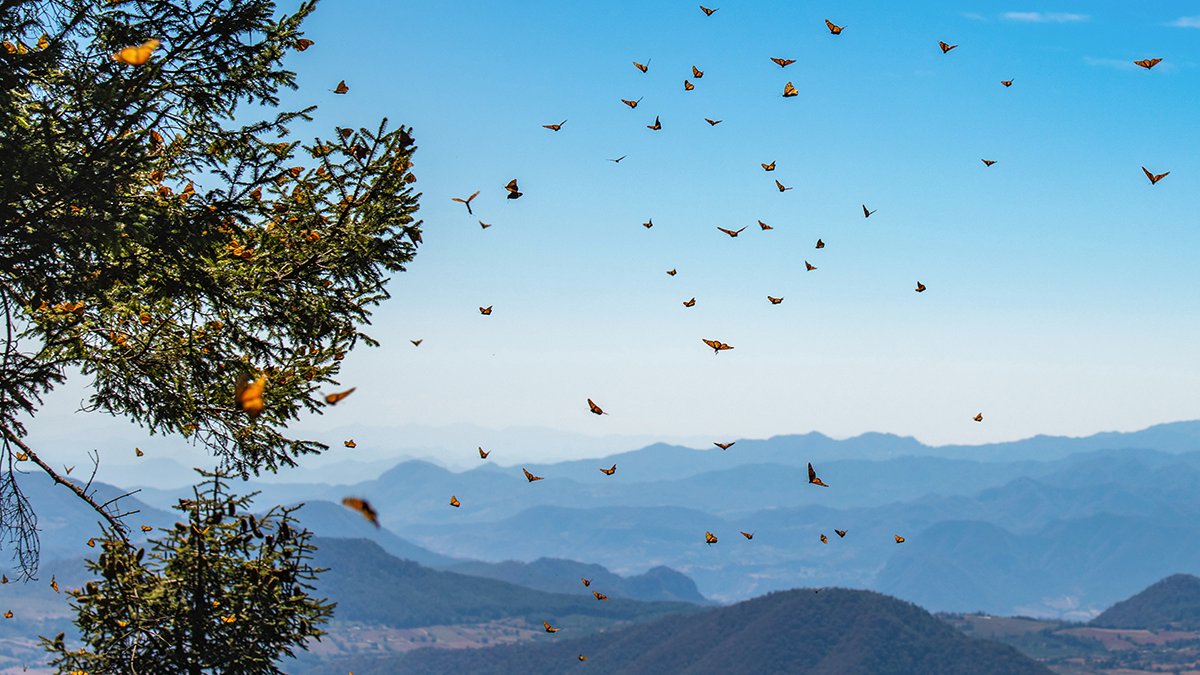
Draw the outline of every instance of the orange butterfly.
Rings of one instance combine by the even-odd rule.
[[[308,39],[299,39],[294,45],[297,51],[304,52],[316,42]]]
[[[344,80],[341,80],[338,85],[332,93],[339,94],[346,94],[349,90],[349,89]]]
[[[704,72],[699,70],[693,65],[692,68],[694,78],[699,79],[703,77]]]
[[[584,661],[588,660],[588,657],[586,657],[581,654],[578,656],[578,660],[580,661]]]
[[[721,448],[722,450],[726,450],[737,442],[725,443],[714,443],[715,446]]]
[[[846,530],[838,530],[834,529],[835,533],[838,534],[839,538],[844,538],[847,532]]]
[[[762,231],[774,229],[773,227],[768,225],[761,221],[758,221],[758,222]]]
[[[905,538],[899,535],[894,535],[897,544],[905,542]]]
[[[739,233],[746,229],[745,227],[739,229],[735,231],[719,227],[717,229],[727,234],[732,237],[737,237]]]
[[[652,227],[653,226],[652,219],[649,219],[648,222],[644,223],[643,224],[644,227],[648,229]]]
[[[864,205],[862,206],[864,214],[864,217],[867,218],[872,214],[876,212],[878,210],[872,210],[868,211],[867,207]]]
[[[944,53],[948,53],[951,50],[957,47],[959,45],[950,45],[944,42],[939,41],[939,45]]]
[[[159,39],[149,39],[140,46],[132,47],[126,47],[113,54],[112,58],[116,61],[127,65],[138,66],[144,65],[149,59],[153,51],[157,49],[160,45]]]
[[[344,446],[352,449],[356,447],[356,444],[353,439],[349,439],[351,440],[344,441]]]
[[[28,460],[28,456],[26,454],[22,453],[18,453],[17,456],[17,460],[20,461],[24,461]]]
[[[144,532],[148,532],[152,530],[154,528],[151,526],[141,526],[142,531]]]
[[[1003,85],[1007,88],[1012,86],[1014,80],[1009,79],[1011,80],[1002,80],[1001,83]]]
[[[777,58],[772,57],[770,60],[775,63],[782,67],[795,63],[795,60],[791,59],[787,59]]]
[[[825,534],[820,534],[820,541],[824,544],[828,544],[828,540]]]
[[[914,290],[919,293],[924,291],[926,290],[926,286],[921,283],[922,282],[917,281],[917,286]]]
[[[811,463],[808,463],[808,471],[809,483],[825,487],[829,487],[824,483],[818,478],[814,469]]]
[[[783,94],[783,97],[793,97],[798,95],[798,91],[792,84],[790,81],[786,83]]]
[[[52,574],[52,580],[50,584],[51,588],[57,593],[61,593],[60,592],[59,588],[56,582],[55,576]]]
[[[714,126],[717,124],[721,123],[722,120],[714,120],[716,121],[706,118],[704,120],[710,124],[710,126]]]
[[[595,596],[596,596],[597,600],[605,600],[610,599],[605,595],[596,591],[592,591]]]
[[[479,221],[479,223],[481,227],[481,229],[486,229],[492,226],[492,224],[486,224],[482,222],[484,221]]]
[[[591,412],[597,415],[607,414],[589,398],[587,401]]]
[[[754,535],[754,533],[749,533],[741,532],[742,535],[748,540],[752,540]]]
[[[994,160],[990,160],[982,159],[981,161],[987,166],[989,167],[997,162]]]
[[[706,531],[705,540],[706,538],[706,543],[710,545],[717,542],[718,538],[710,532]]]
[[[715,350],[714,353],[719,353],[720,351],[733,349],[733,347],[720,341],[712,340],[702,339],[703,342]]]
[[[983,417],[982,413],[978,413],[974,418],[972,418],[974,421],[981,422],[983,421]]]
[[[1153,59],[1147,59],[1139,61],[1134,61],[1135,64],[1140,66],[1149,70],[1162,61],[1162,58],[1155,58]]]
[[[685,79],[684,86],[685,91],[689,91],[694,90],[694,85],[689,82],[689,81]]]
[[[135,455],[139,457],[144,456],[144,452],[139,449],[141,448],[135,448]]]
[[[600,471],[601,471],[607,475],[612,475],[615,473],[616,469],[616,465],[614,464],[611,468],[607,469],[601,468]]]
[[[710,9],[703,6],[699,6],[702,10],[707,16],[711,16],[714,12],[719,10],[719,8]]]
[[[492,306],[489,306],[485,308],[480,306],[479,310],[482,315],[491,315],[492,311]]]
[[[585,587],[589,587],[592,581],[592,580],[585,579],[581,578],[581,581]]]
[[[771,171],[775,170],[776,164],[777,162],[773,161],[769,164],[761,164],[762,168],[766,171]]]
[[[826,19],[825,22],[832,35],[840,35],[846,26],[838,26]]]
[[[419,346],[423,341],[423,339],[419,339],[417,340],[410,340],[411,343],[415,346]]]
[[[523,468],[524,473],[529,482],[532,482],[545,479],[543,477],[539,477],[534,475]]]
[[[815,248],[817,249],[821,249],[825,247],[825,246],[824,242],[820,239],[819,238],[816,244]]]
[[[95,547],[95,538],[90,538],[86,544],[90,547]],[[4,583],[7,583],[6,577],[4,577]]]
[[[259,377],[251,383],[249,373],[240,373],[235,388],[234,402],[236,407],[245,412],[252,420],[260,415],[264,408],[264,404],[262,396],[266,380],[266,374]]]
[[[675,276],[677,272],[675,271],[677,270],[673,269],[666,272],[666,273],[671,276]]]
[[[461,503],[457,500],[456,496],[452,495],[452,497],[450,501],[450,505],[453,507],[460,507]]]
[[[691,307],[695,305],[695,299],[694,297],[688,301],[683,302],[684,307]]]
[[[486,459],[490,453],[490,451],[484,452],[480,446],[478,450],[481,459]]]
[[[645,64],[641,64],[633,60],[633,65],[638,68],[641,72],[646,73],[648,70],[648,65],[650,60],[649,58]]]
[[[523,195],[519,190],[516,179],[512,179],[505,187],[508,192],[507,197],[509,199],[516,199]]]
[[[330,405],[335,405],[355,391],[357,387],[353,387],[343,392],[330,394],[324,397],[325,402]]]
[[[379,528],[378,515],[370,503],[365,500],[354,497],[346,497],[341,500],[342,505],[360,512],[367,520]]]
[[[661,130],[661,126],[658,115],[656,118],[654,125],[647,125],[647,128],[653,130]]]
[[[639,98],[638,100],[634,101],[626,100],[621,98],[621,101],[632,109],[637,107],[638,103],[643,99]]]
[[[771,304],[776,305],[780,304],[783,300],[783,297],[776,298],[768,295],[767,298]]]
[[[5,612],[3,616],[6,618],[11,618],[14,616],[11,610]]]
[[[1160,180],[1165,177],[1171,173],[1169,171],[1161,174],[1153,174],[1144,167],[1142,167],[1145,174],[1150,181],[1152,185],[1157,183]]]
[[[543,127],[549,129],[553,131],[558,131],[567,120],[565,120],[558,124],[547,125],[543,125]]]
[[[561,629],[551,627],[547,622],[543,621],[544,627],[546,632],[551,633],[556,632]]]
[[[791,187],[786,187],[781,183],[777,180],[775,182],[779,191],[783,192],[787,190],[794,189]]]

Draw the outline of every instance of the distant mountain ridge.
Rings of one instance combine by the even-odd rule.
[[[1200,631],[1200,578],[1189,574],[1174,574],[1155,583],[1139,593],[1115,604],[1092,620],[1089,625],[1104,628]]]
[[[621,597],[646,601],[679,601],[705,605],[712,603],[700,594],[694,581],[685,575],[665,566],[655,567],[638,576],[622,577],[612,573],[602,566],[555,558],[541,558],[530,563],[511,561],[492,563],[477,561],[461,562],[441,567],[442,570],[496,579],[539,590],[580,595],[591,595],[591,585],[585,586],[580,580],[586,579],[598,588],[605,588],[604,593],[611,597]]]

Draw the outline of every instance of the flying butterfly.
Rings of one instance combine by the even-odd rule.
[[[761,164],[762,168],[766,171],[774,171],[777,163],[773,161],[769,164]]]
[[[700,5],[700,9],[708,16],[711,16],[714,12],[719,10],[719,8],[710,9]]]
[[[647,125],[647,128],[653,130],[661,130],[661,124],[657,115],[653,125]]]
[[[473,199],[476,198],[480,191],[477,191],[469,197],[465,199],[459,198],[452,198],[452,201],[463,203],[467,207],[469,214],[473,215],[470,204]]]
[[[618,163],[626,157],[628,155],[624,155],[616,159],[609,159],[606,161],[611,161],[615,163]]]
[[[556,632],[561,629],[551,627],[547,622],[543,621],[543,624],[546,632],[551,633]]]
[[[607,414],[588,397],[587,401],[590,411],[594,414],[598,415],[602,415]]]
[[[773,227],[766,224],[760,220],[758,222],[762,231],[775,229]]]
[[[867,218],[871,215],[877,211],[878,210],[870,210],[869,212],[867,208],[864,204],[862,207],[864,213],[864,217]]]
[[[335,405],[355,391],[357,387],[353,387],[343,392],[329,394],[324,396],[324,402],[330,405]]]
[[[457,500],[456,496],[452,495],[450,502],[451,507],[456,507],[456,508],[461,506],[461,503]]]
[[[687,80],[685,78],[684,87],[685,91],[690,91],[695,89],[694,85]]]
[[[112,57],[117,62],[133,66],[140,66],[145,64],[149,59],[151,55],[160,45],[159,39],[151,39],[138,46],[126,47],[113,54]]]
[[[522,470],[525,476],[529,482],[532,482],[545,479],[543,477],[536,476],[531,473],[527,470],[523,468]]]
[[[139,449],[141,448],[135,448],[135,455],[138,457],[144,456],[144,452]]]
[[[695,299],[694,297],[688,301],[683,302],[684,307],[693,307],[695,304]]]
[[[812,271],[817,269],[816,267],[812,265],[807,261],[805,261],[806,271]]]
[[[65,472],[69,475],[73,469],[74,468],[76,468],[73,466],[69,467],[69,468],[64,465]]]
[[[1165,172],[1161,174],[1153,174],[1144,167],[1142,167],[1143,171],[1147,177],[1150,181],[1152,185],[1157,183],[1158,181],[1167,176],[1170,172]]]
[[[790,81],[786,83],[783,94],[783,97],[793,97],[798,95],[798,91],[793,85]]]
[[[1014,81],[1015,80],[1009,79],[1011,80],[1003,80],[1002,79],[1001,84],[1007,88],[1007,87],[1011,87]]]
[[[581,654],[577,656],[579,661],[584,661],[588,660],[588,657],[586,657]]]
[[[919,293],[924,291],[926,290],[926,286],[920,282],[918,280],[917,282],[917,286],[914,290]]]
[[[714,442],[714,446],[721,448],[722,450],[726,450],[737,442],[723,443],[718,443]]]
[[[585,587],[589,587],[592,581],[592,580],[581,578],[581,581]]]
[[[786,187],[781,183],[777,180],[775,182],[777,187],[780,192],[785,192],[783,191],[794,189],[791,187]]]
[[[808,483],[824,487],[828,487],[828,485],[822,482],[820,478],[818,478],[814,469],[811,463],[808,463]]]
[[[374,508],[364,499],[353,497],[346,497],[341,500],[342,505],[357,511],[366,519],[378,528],[380,527],[378,520],[378,515]]]
[[[816,244],[815,248],[817,249],[821,249],[825,247],[825,245],[823,241],[819,238],[817,243]]]
[[[481,229],[486,229],[492,226],[492,224],[486,224],[482,222],[484,221],[479,221],[479,223],[481,227]]]
[[[262,396],[266,381],[266,375],[262,375],[251,383],[249,374],[243,372],[239,375],[235,388],[234,402],[236,407],[245,412],[251,419],[255,419],[264,410],[264,404]]]
[[[894,535],[896,543],[898,544],[903,543],[905,542],[905,538],[899,535]]]
[[[652,218],[645,223],[643,223],[643,226],[648,229],[652,228],[653,227]]]
[[[638,104],[643,99],[639,98],[638,100],[634,101],[629,100],[621,99],[621,101],[632,109],[636,108]]]
[[[717,229],[725,233],[731,237],[737,237],[739,233],[746,229],[745,227],[739,229],[735,231],[724,228],[718,227]]]
[[[752,540],[755,533],[751,533],[741,532],[742,535],[748,540]]]
[[[983,421],[983,417],[982,413],[979,413],[974,417],[972,419],[977,422],[981,422]]]
[[[847,530],[838,530],[834,529],[835,533],[840,537],[838,538],[844,538],[847,532]]]
[[[344,446],[352,449],[356,447],[356,443],[353,439],[349,439],[351,440],[344,441]]]
[[[479,447],[478,450],[480,458],[481,459],[486,459],[490,453],[492,451],[483,451],[481,447]]]
[[[344,80],[341,80],[337,86],[333,91],[333,93],[338,94],[344,94],[348,93],[349,89]]]
[[[778,65],[782,68],[787,66],[793,63],[795,63],[795,59],[787,59],[777,58],[771,57],[770,60]]]
[[[18,453],[17,456],[17,460],[20,461],[24,461],[28,460],[28,456],[26,454],[22,453]]]
[[[1135,64],[1149,70],[1162,61],[1162,58],[1156,58],[1152,59],[1147,59],[1139,61],[1134,61]]]
[[[703,76],[704,72],[699,70],[694,66],[692,66],[693,77],[700,80]]]
[[[516,179],[512,179],[505,187],[508,192],[507,197],[509,199],[516,199],[523,195],[519,190]]]
[[[768,295],[767,298],[771,304],[776,305],[780,304],[783,300],[783,297],[776,298]]]
[[[616,469],[616,465],[614,464],[611,468],[607,469],[602,468],[598,469],[607,475],[612,475],[615,473]]]
[[[610,599],[605,595],[596,591],[592,591],[594,596],[595,595],[597,600],[605,600]]]
[[[298,39],[294,45],[295,49],[301,52],[305,51],[315,43],[313,40],[305,39]]]
[[[553,131],[557,131],[561,129],[562,125],[564,125],[567,120],[565,120],[562,122],[557,124],[545,125],[541,125],[545,128]]]
[[[820,534],[820,541],[824,544],[828,544],[828,540],[825,534]]]
[[[713,120],[708,118],[704,118],[706,122],[707,122],[711,125],[709,126],[714,126],[722,122],[724,120]]]
[[[479,307],[479,311],[481,314],[486,316],[491,315],[493,306],[489,306],[485,308],[483,307]]]
[[[957,47],[959,45],[950,45],[942,41],[939,41],[939,45],[942,50],[944,54]]]
[[[833,35],[840,35],[846,26],[838,26],[826,19],[825,23],[828,28]]]
[[[416,340],[410,340],[411,343],[415,346],[420,346],[420,345],[423,341],[423,339],[420,339]]]
[[[11,610],[5,612],[3,616],[6,618],[13,618],[13,614]]]
[[[717,542],[718,538],[710,532],[706,531],[705,540],[706,538],[706,543],[710,545]]]
[[[641,64],[633,60],[633,65],[642,72],[645,73],[648,71],[648,65],[651,59],[647,59],[646,64]]]
[[[733,347],[725,343],[715,340],[702,339],[703,342],[713,349],[715,354],[721,351],[734,349]]]
[[[141,526],[141,530],[144,532],[148,532],[154,529],[150,526]]]
[[[50,583],[51,588],[57,593],[61,593],[58,586],[54,575],[52,573],[52,579]]]
[[[678,272],[674,269],[673,269],[666,272],[669,276],[675,276]]]
[[[981,161],[988,167],[989,167],[997,162],[994,160],[990,160],[982,159]]]

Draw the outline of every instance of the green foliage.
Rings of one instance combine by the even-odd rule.
[[[174,508],[188,516],[152,543],[151,550],[133,549],[110,531],[100,543],[104,551],[94,560],[87,560],[87,569],[100,577],[73,594],[74,622],[88,648],[67,651],[63,635],[42,641],[59,673],[87,673],[91,675],[157,673],[275,674],[279,657],[325,633],[317,628],[331,617],[334,605],[314,599],[307,594],[321,570],[309,564],[315,549],[308,531],[295,527],[294,508],[275,508],[259,519],[247,511],[253,497],[229,494],[221,474],[205,474],[209,479]]]

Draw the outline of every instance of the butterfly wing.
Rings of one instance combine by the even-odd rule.
[[[356,390],[356,386],[349,389],[343,392],[330,394],[325,396],[325,401],[327,404],[334,405],[348,396]]]
[[[897,544],[905,542],[905,538],[899,535],[894,535],[895,539],[895,540]]]
[[[450,501],[450,505],[454,507],[460,507],[461,503],[457,500],[456,496],[452,495],[452,497]]]
[[[844,538],[847,532],[846,530],[838,530],[834,529],[835,533],[840,537],[838,538]]]
[[[693,76],[697,79],[699,79],[703,77],[703,71],[698,70],[695,66],[692,66]]]
[[[349,89],[344,80],[341,80],[333,92],[336,94],[346,94]]]
[[[753,538],[754,534],[755,533],[751,533],[741,532],[741,533],[745,538],[749,540]]]
[[[370,503],[363,499],[354,497],[345,497],[341,502],[343,505],[359,512],[370,522],[379,528],[378,515]]]

